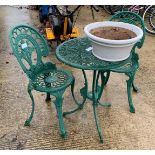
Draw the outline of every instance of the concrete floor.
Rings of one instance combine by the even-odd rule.
[[[41,27],[38,21],[38,12],[30,10],[7,6],[0,6],[0,85],[0,149],[155,149],[155,80],[155,37],[147,35],[144,46],[139,52],[140,60],[140,67],[136,75],[135,81],[140,90],[139,94],[133,93],[133,100],[135,104],[136,112],[135,114],[130,113],[129,110],[126,91],[126,76],[121,74],[112,74],[112,75],[102,97],[103,101],[109,101],[113,105],[109,108],[98,107],[97,109],[104,138],[104,144],[99,144],[99,138],[97,133],[93,116],[91,102],[88,100],[83,110],[77,112],[64,119],[66,127],[68,131],[68,139],[64,140],[59,136],[58,125],[55,108],[53,104],[45,104],[45,94],[33,91],[36,104],[36,107],[34,117],[30,127],[24,127],[23,125],[30,113],[31,109],[31,101],[27,93],[27,80],[11,51],[8,38],[9,29],[16,24],[27,23],[37,27]],[[55,63],[59,66],[63,67],[71,71],[78,81],[75,92],[79,98],[79,88],[83,86],[83,79],[81,76],[81,71],[61,64],[55,57],[55,50],[53,47],[47,59]],[[81,11],[78,19],[76,23],[80,29],[82,36],[83,34],[83,27],[87,24],[94,21],[91,16],[89,8],[84,7]],[[69,88],[66,90],[64,102],[64,111],[68,110],[75,107]],[[95,21],[107,20],[110,17],[103,11],[96,14],[96,18]],[[92,79],[92,72],[87,72],[90,84]]]

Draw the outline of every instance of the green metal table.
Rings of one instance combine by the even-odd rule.
[[[56,57],[57,57],[59,61],[63,62],[65,64],[78,69],[81,69],[84,77],[85,82],[84,83],[84,87],[80,89],[80,93],[83,98],[82,102],[80,102],[75,98],[74,91],[74,83],[71,88],[72,95],[76,104],[77,104],[77,108],[71,111],[63,113],[63,116],[73,113],[80,109],[82,109],[86,100],[86,99],[90,99],[92,102],[94,117],[96,125],[100,140],[101,143],[103,143],[103,136],[102,136],[96,111],[96,107],[99,105],[108,107],[112,105],[109,103],[101,103],[100,101],[101,95],[102,97],[103,90],[107,82],[109,75],[109,71],[117,67],[119,67],[125,64],[129,61],[130,61],[130,58],[127,59],[123,61],[115,62],[110,62],[101,60],[95,57],[92,53],[91,42],[87,39],[89,38],[78,38],[67,41],[66,41],[57,47],[56,52]],[[92,88],[91,92],[88,91],[88,82],[85,70],[91,70],[93,71],[93,75]],[[101,79],[100,85],[99,83],[99,79]]]

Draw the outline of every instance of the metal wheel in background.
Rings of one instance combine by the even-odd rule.
[[[108,14],[112,14],[111,13],[109,9],[110,5],[101,5],[103,6],[99,6],[102,7]]]
[[[155,8],[151,14],[150,19],[150,24],[154,31],[155,29]]]
[[[152,5],[148,7],[145,11],[143,15],[143,19],[145,24],[145,28],[148,33],[155,35],[155,5]]]
[[[109,10],[111,14],[112,15],[113,15],[119,11],[122,11],[123,7],[123,5],[109,5]]]
[[[135,13],[140,14],[141,10],[145,8],[141,5],[124,5],[122,9],[124,11],[130,11]]]

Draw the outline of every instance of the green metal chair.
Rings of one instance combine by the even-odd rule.
[[[122,73],[126,74],[129,78],[127,81],[127,87],[128,99],[130,110],[131,113],[135,113],[135,109],[132,100],[132,87],[135,92],[138,92],[138,88],[134,85],[134,80],[136,72],[139,67],[139,61],[138,63],[139,58],[138,54],[136,52],[136,48],[142,48],[145,38],[145,27],[143,19],[137,14],[132,12],[126,11],[122,11],[124,12],[120,12],[112,16],[113,17],[109,20],[111,21],[115,21],[128,23],[136,25],[140,27],[143,31],[143,36],[141,40],[135,44],[133,48],[132,49],[130,57],[130,62],[126,64],[125,65],[115,69],[111,70],[113,72]],[[110,70],[109,72],[108,70],[107,75],[108,75],[106,81],[107,84],[110,74]]]
[[[72,84],[73,84],[74,78],[71,73],[65,70],[56,67],[56,65],[50,62],[43,63],[42,58],[42,56],[47,56],[49,52],[48,45],[46,41],[43,36],[39,34],[39,32],[30,26],[26,25],[18,25],[13,28],[10,32],[9,37],[12,50],[24,72],[25,72],[29,80],[28,88],[27,90],[29,94],[32,101],[32,111],[29,117],[25,122],[25,126],[29,126],[31,121],[33,117],[35,104],[34,99],[32,94],[32,90],[34,90],[47,93],[46,101],[50,101],[50,95],[51,95],[55,96],[56,100],[54,102],[57,111],[60,129],[60,133],[62,137],[66,137],[66,131],[64,125],[62,111],[63,94],[64,94],[66,88]],[[34,64],[32,56],[35,52],[37,59],[35,63]]]

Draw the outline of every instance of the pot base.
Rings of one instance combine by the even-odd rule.
[[[113,59],[107,58],[96,55],[95,52],[94,53],[92,49],[92,54],[96,57],[101,60],[112,62],[116,62],[126,60],[130,55],[127,56],[119,59],[115,59],[117,58]]]
[[[87,36],[90,40],[93,48],[93,51],[92,52],[94,56],[102,60],[109,61],[113,62],[122,61],[126,59],[130,56],[130,52],[131,52],[134,45],[137,42],[142,38],[143,34],[143,33],[142,29],[134,25],[126,23],[120,22],[116,22],[108,21],[106,22],[97,22],[89,24],[84,28],[84,31]],[[130,39],[120,40],[116,40],[106,39],[98,37],[95,36],[90,33],[91,30],[96,28],[103,27],[108,27],[106,26],[111,26],[123,28],[127,29],[134,32],[136,35],[136,37]]]

